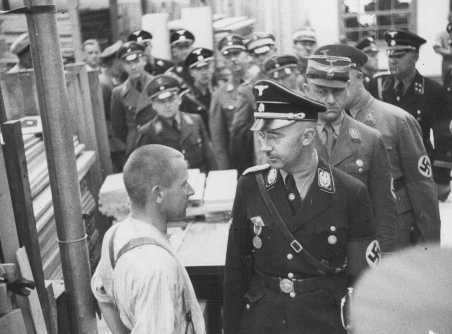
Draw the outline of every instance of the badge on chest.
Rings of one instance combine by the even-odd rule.
[[[260,238],[261,232],[262,234],[262,229],[265,225],[263,220],[261,216],[250,217],[251,222],[253,225],[253,229],[254,235],[252,239],[252,243],[254,248],[257,249],[261,249],[263,245],[262,239]]]
[[[320,189],[320,190],[324,191],[328,193],[334,193],[335,191],[334,182],[333,177],[331,171],[320,167],[318,169],[318,185]]]

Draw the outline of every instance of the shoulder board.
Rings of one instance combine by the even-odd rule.
[[[261,164],[263,165],[258,165],[250,167],[243,172],[242,175],[246,175],[248,174],[257,172],[265,170],[269,168],[271,166],[268,164]]]
[[[187,124],[192,125],[194,124],[192,117],[192,116],[183,112],[182,113],[181,112],[182,116]]]

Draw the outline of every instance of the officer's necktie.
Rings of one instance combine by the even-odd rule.
[[[336,136],[334,130],[331,125],[327,124],[326,123],[323,129],[323,130],[325,134],[325,139],[326,137],[325,145],[329,156],[330,158],[336,141]]]
[[[399,101],[402,96],[403,96],[404,92],[404,86],[402,81],[398,81],[395,86],[395,90],[396,96],[397,101]]]
[[[291,208],[294,214],[295,213],[297,209],[301,207],[301,199],[298,192],[295,181],[292,175],[293,174],[288,174],[285,178],[285,184],[287,191],[287,197],[291,207]]]

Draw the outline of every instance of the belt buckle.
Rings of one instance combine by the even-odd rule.
[[[279,284],[280,290],[284,293],[289,294],[293,292],[294,292],[294,284],[292,280],[285,278],[283,279],[281,279]]]

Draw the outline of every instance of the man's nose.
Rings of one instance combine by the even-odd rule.
[[[325,98],[325,102],[328,104],[333,104],[335,101],[334,94],[332,92],[328,92]]]

